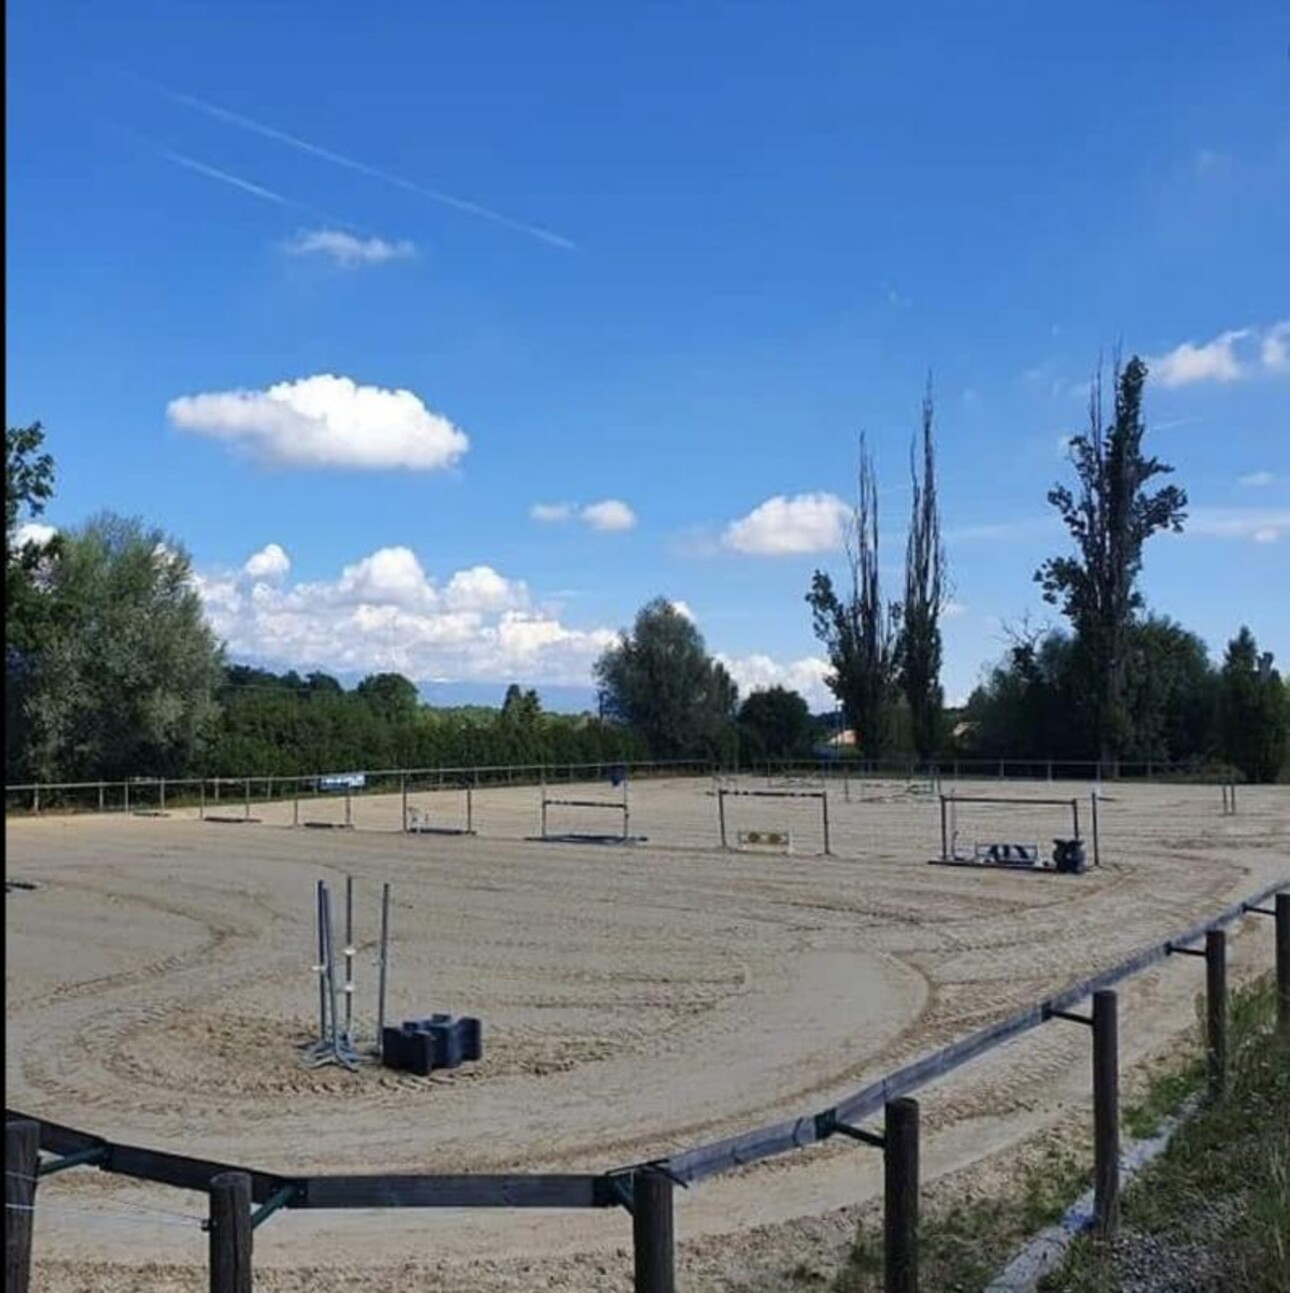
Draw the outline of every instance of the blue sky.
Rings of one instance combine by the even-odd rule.
[[[434,690],[496,696],[510,679],[581,699],[591,660],[654,594],[683,603],[744,686],[787,681],[823,704],[822,666],[803,597],[816,565],[840,573],[839,504],[851,500],[860,431],[877,454],[889,593],[898,596],[911,438],[928,370],[934,372],[944,520],[954,597],[945,624],[947,693],[961,699],[1003,645],[1003,623],[1051,618],[1029,576],[1063,541],[1043,495],[1066,470],[1060,439],[1085,423],[1089,373],[1117,345],[1152,359],[1148,442],[1191,495],[1190,533],[1150,544],[1144,586],[1150,605],[1199,631],[1216,653],[1240,623],[1290,661],[1290,219],[1290,63],[1283,5],[1112,5],[598,4],[20,3],[8,5],[7,421],[43,420],[60,475],[49,524],[73,526],[101,508],[141,515],[186,543],[213,623],[237,659],[350,674],[395,667]]]

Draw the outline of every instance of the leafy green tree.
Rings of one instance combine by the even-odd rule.
[[[910,453],[912,503],[905,562],[905,587],[898,652],[900,684],[908,706],[913,744],[921,760],[933,758],[941,743],[943,696],[940,680],[942,638],[939,623],[944,601],[945,555],[941,540],[933,432],[934,411],[930,381],[922,406],[921,453],[917,462],[913,444]]]
[[[54,462],[49,452],[41,452],[44,436],[42,424],[37,422],[25,428],[6,428],[6,484],[5,493],[6,531],[9,553],[13,552],[15,532],[24,514],[29,517],[39,516],[53,493],[54,479]]]
[[[789,758],[809,753],[814,733],[814,724],[806,701],[800,694],[779,685],[767,689],[754,691],[741,704],[738,714],[741,753],[755,758]]]
[[[406,723],[414,721],[421,706],[420,695],[414,683],[399,673],[386,672],[367,676],[361,680],[355,690],[357,696],[368,704],[372,711],[391,722]]]
[[[1048,502],[1057,509],[1077,549],[1076,555],[1049,558],[1035,574],[1047,602],[1060,606],[1075,631],[1100,757],[1112,765],[1124,747],[1129,728],[1124,708],[1128,632],[1142,601],[1137,585],[1145,542],[1159,530],[1182,531],[1187,495],[1172,484],[1148,493],[1147,482],[1173,469],[1142,451],[1146,429],[1141,405],[1148,367],[1135,355],[1122,370],[1117,363],[1114,372],[1114,410],[1110,424],[1105,423],[1100,372],[1091,386],[1088,433],[1072,438],[1069,452],[1079,481],[1078,496],[1062,484],[1049,491]]]
[[[41,604],[34,584],[40,563],[50,555],[42,544],[20,541],[19,529],[22,523],[40,516],[53,493],[54,465],[51,455],[42,451],[44,431],[39,421],[25,428],[6,428],[6,478],[5,499],[6,521],[6,563],[5,586],[6,616],[6,648],[19,653],[31,649],[40,635]]]
[[[1248,628],[1243,626],[1237,636],[1229,643],[1221,673],[1219,720],[1222,752],[1226,760],[1240,770],[1247,780],[1253,782],[1273,782],[1279,776],[1287,758],[1287,746],[1290,741],[1284,690],[1280,676],[1272,666],[1273,658],[1270,653],[1259,654],[1255,639]]]
[[[188,769],[206,746],[219,712],[214,694],[222,679],[221,651],[205,621],[200,599],[191,582],[189,558],[176,541],[136,521],[105,514],[66,534],[46,576],[50,634],[41,647],[24,707],[32,771],[41,779],[121,778],[131,775],[174,775]]]
[[[659,596],[638,611],[631,633],[624,633],[617,644],[606,649],[593,668],[602,691],[605,714],[638,730],[654,758],[723,757],[730,752],[738,690],[723,666],[709,657],[700,631],[666,599]]]
[[[517,684],[511,683],[505,694],[500,716],[503,722],[525,730],[534,730],[542,715],[541,701],[535,689],[522,690]]]
[[[1126,673],[1124,706],[1128,721],[1124,756],[1135,761],[1180,762],[1205,757],[1213,748],[1217,679],[1204,641],[1167,617],[1151,616],[1131,626],[1126,641]]]
[[[29,743],[25,713],[41,646],[48,633],[48,599],[41,594],[41,573],[57,553],[58,539],[47,545],[20,540],[20,525],[41,515],[53,493],[54,467],[52,456],[42,450],[44,435],[40,422],[24,428],[6,428],[5,705],[5,740],[6,778],[11,782],[23,781],[28,775]]]
[[[1073,646],[1071,638],[1061,633],[1036,631],[1024,626],[1012,631],[1013,643],[1004,662],[995,666],[970,696],[962,717],[971,735],[967,744],[972,753],[992,758],[1055,759],[1087,757],[1087,748],[1078,713],[1073,703],[1071,682]]]
[[[898,663],[899,606],[883,602],[880,588],[878,491],[873,461],[862,435],[859,449],[858,500],[850,522],[847,551],[851,589],[844,597],[838,594],[828,573],[816,570],[806,599],[811,608],[815,635],[826,646],[832,671],[825,681],[841,705],[846,722],[856,732],[858,748],[870,758],[879,755],[887,745]]]

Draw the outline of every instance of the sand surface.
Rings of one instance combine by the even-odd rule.
[[[344,821],[343,798],[253,804],[251,823],[199,821],[196,812],[7,820],[7,876],[36,884],[6,896],[6,1105],[120,1140],[282,1172],[606,1170],[822,1107],[888,1069],[1027,1004],[1290,873],[1290,791],[1243,788],[1238,816],[1222,817],[1217,787],[1113,787],[1099,809],[1103,867],[1080,878],[928,866],[941,841],[938,801],[902,783],[830,788],[830,856],[824,857],[819,799],[727,798],[727,830],[790,830],[793,854],[720,852],[712,781],[635,782],[629,790],[633,847],[539,843],[540,790],[507,786],[474,792],[472,836],[400,834],[401,796],[355,796],[348,811],[357,830],[289,829],[292,821]],[[630,1222],[624,1213],[438,1212],[283,1213],[256,1232],[257,1287],[269,1289],[565,1289],[630,1287]],[[677,1195],[684,1288],[768,1288],[793,1264],[795,1223],[855,1206],[880,1188],[879,1154],[833,1142],[710,1181]],[[204,1197],[130,1182],[86,1168],[42,1182],[37,1220],[38,1289],[205,1288]],[[341,911],[347,874],[356,884],[355,1028],[365,1043],[374,1034],[380,882],[394,885],[389,1012],[394,1019],[441,1010],[484,1018],[484,1061],[427,1079],[370,1069],[304,1068],[296,1050],[317,1027],[312,889],[326,878]],[[1089,1068],[1085,1030],[1053,1023],[921,1091],[928,1178],[993,1155],[1088,1102]],[[1179,958],[1122,989],[1122,1057],[1126,1065],[1174,1044],[1191,1027],[1203,965]],[[975,806],[958,810],[959,839],[1041,843],[1068,832],[1066,808]],[[1088,785],[980,782],[959,789],[1034,799],[1078,796],[1087,834]],[[1235,971],[1271,963],[1271,922],[1247,919],[1232,945]],[[442,826],[464,825],[464,793],[414,790],[409,802]],[[551,830],[617,831],[619,811],[550,808]],[[550,797],[616,799],[605,784],[548,788]],[[241,801],[207,812],[237,817]]]

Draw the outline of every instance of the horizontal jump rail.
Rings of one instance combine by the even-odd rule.
[[[624,811],[627,806],[621,801],[606,801],[567,799],[544,799],[545,806],[558,806],[613,809],[619,811]]]
[[[730,797],[798,798],[807,798],[820,799],[827,797],[827,791],[822,790],[806,791],[774,790],[750,790],[719,788],[718,794]]]
[[[985,796],[962,796],[954,794],[944,794],[940,797],[947,803],[972,803],[1069,807],[1078,801],[1078,797],[1058,798],[1040,798]]]
[[[678,1181],[688,1185],[750,1163],[823,1141],[840,1129],[840,1124],[851,1124],[880,1112],[887,1102],[957,1068],[1006,1041],[1036,1027],[1093,994],[1166,959],[1181,946],[1199,940],[1211,930],[1230,924],[1290,885],[1283,879],[1226,908],[1218,915],[1164,941],[1144,948],[1112,967],[1080,981],[1041,1002],[971,1034],[872,1083],[828,1109],[781,1122],[686,1150],[661,1161],[660,1167]]]

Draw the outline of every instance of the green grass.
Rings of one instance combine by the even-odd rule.
[[[977,1197],[964,1202],[924,1208],[920,1229],[920,1284],[927,1293],[968,1293],[983,1288],[1027,1236],[1057,1220],[1092,1178],[1088,1163],[1069,1151],[1051,1146],[1019,1168],[1019,1188],[1003,1197]],[[845,1266],[833,1283],[833,1293],[880,1293],[883,1282],[881,1222],[861,1227],[853,1243]]]
[[[1198,1211],[1218,1200],[1229,1200],[1210,1216],[1221,1221],[1221,1234],[1206,1240],[1221,1245],[1220,1259],[1233,1274],[1223,1287],[1248,1293],[1290,1293],[1290,1046],[1273,1036],[1274,986],[1270,975],[1231,995],[1229,1088],[1222,1102],[1204,1105],[1199,1114],[1179,1129],[1165,1154],[1135,1179],[1122,1198],[1123,1230],[1137,1229],[1185,1242],[1193,1237]],[[925,1206],[920,1227],[920,1284],[925,1293],[979,1293],[1030,1236],[1056,1221],[1090,1182],[1091,1133],[1088,1156],[1053,1147],[1019,1165],[1015,1187],[1004,1196]],[[1122,1110],[1121,1121],[1126,1139],[1153,1135],[1162,1119],[1205,1086],[1206,1069],[1199,1037],[1180,1064],[1154,1076],[1140,1100]],[[1042,1293],[1113,1293],[1117,1286],[1112,1254],[1086,1235],[1075,1242],[1064,1270],[1041,1284]],[[861,1225],[842,1270],[832,1282],[832,1293],[881,1293],[883,1274],[881,1220]],[[801,1268],[786,1273],[795,1287],[820,1287],[825,1281],[817,1271]]]
[[[1233,995],[1231,1003],[1229,1082],[1223,1098],[1207,1104],[1178,1131],[1165,1154],[1135,1179],[1122,1198],[1121,1242],[1109,1246],[1083,1235],[1072,1247],[1066,1266],[1041,1284],[1042,1293],[1111,1293],[1120,1286],[1120,1267],[1139,1236],[1150,1236],[1168,1252],[1200,1244],[1210,1265],[1220,1271],[1224,1286],[1250,1293],[1290,1293],[1290,1041],[1273,1033],[1274,989],[1270,975]],[[1171,1088],[1163,1084],[1147,1099],[1162,1104]],[[1195,1085],[1193,1076],[1178,1074],[1177,1092]]]

